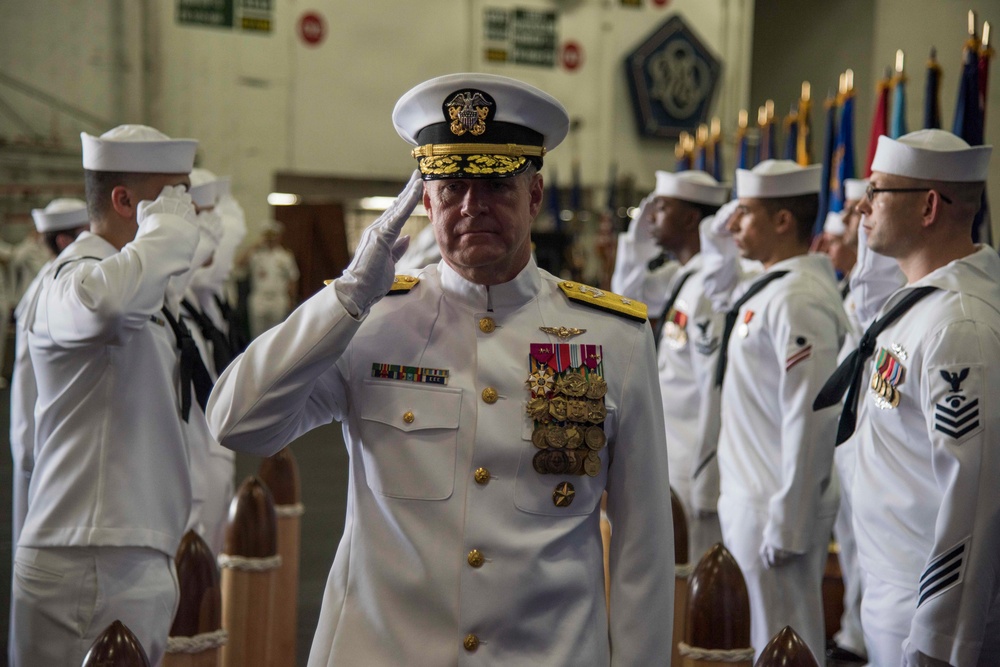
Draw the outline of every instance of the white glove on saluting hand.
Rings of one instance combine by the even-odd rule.
[[[634,242],[641,245],[653,245],[652,224],[652,208],[655,197],[652,195],[647,195],[640,203],[634,216],[629,223],[627,234],[631,237]]]
[[[393,283],[395,272],[395,264],[404,253],[409,243],[409,236],[398,238],[404,224],[422,197],[423,185],[419,172],[415,170],[406,186],[391,206],[366,229],[362,236],[352,261],[342,275],[333,283],[340,301],[352,316],[359,318],[366,314],[372,305],[386,295]]]
[[[139,203],[137,211],[137,221],[140,229],[144,222],[154,215],[159,214],[173,215],[183,218],[193,225],[196,225],[196,211],[191,197],[184,186],[165,186],[154,202],[144,200]]]

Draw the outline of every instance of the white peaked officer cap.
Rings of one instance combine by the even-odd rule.
[[[212,172],[206,169],[200,168],[192,168],[190,175],[191,186],[188,191],[195,205],[201,208],[213,207],[217,203],[218,197],[218,177]]]
[[[872,171],[917,179],[952,182],[986,182],[992,146],[971,146],[961,138],[947,131],[936,129],[926,129],[909,133],[895,140],[883,135],[879,137],[876,153],[871,167]]]
[[[554,98],[541,90],[517,80],[502,76],[476,73],[460,73],[438,77],[417,85],[399,99],[392,113],[393,124],[401,138],[416,147],[412,152],[424,180],[451,178],[502,178],[520,174],[532,163],[541,168],[543,156],[562,142],[569,130],[569,117],[563,106]]]
[[[193,167],[197,141],[192,139],[172,139],[152,127],[140,125],[121,125],[97,137],[81,132],[84,169],[94,171],[108,171],[132,173],[153,173],[188,174]]]
[[[687,171],[676,173],[656,171],[656,187],[653,193],[654,196],[670,197],[684,201],[716,206],[720,206],[728,200],[731,188],[722,185],[706,172],[700,171]]]
[[[804,167],[791,160],[769,160],[762,161],[751,170],[738,169],[736,175],[737,196],[741,198],[771,198],[786,197],[810,194],[818,194],[820,190],[822,166],[817,164]]]
[[[843,216],[842,212],[837,212],[829,211],[825,219],[823,230],[826,233],[834,235],[843,235],[846,231],[846,227],[843,220]]]
[[[845,199],[848,200],[858,201],[866,197],[866,191],[869,184],[869,179],[857,179],[849,178],[844,180],[845,194]]]
[[[36,229],[40,233],[69,230],[85,225],[89,222],[89,217],[86,203],[82,200],[74,198],[59,198],[52,201],[43,209],[32,209],[32,215]]]

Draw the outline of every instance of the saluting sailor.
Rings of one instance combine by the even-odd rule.
[[[870,661],[878,665],[1000,665],[1000,498],[995,489],[1000,474],[1000,412],[988,406],[1000,390],[1000,259],[993,247],[973,245],[970,234],[987,176],[991,147],[971,147],[956,135],[940,130],[921,130],[895,140],[880,136],[869,187],[859,206],[870,250],[896,259],[908,283],[887,300],[854,354],[847,358],[816,401],[818,407],[834,404],[847,394],[837,440],[852,438],[858,453],[853,487],[854,521],[861,567],[866,577],[861,620]]]
[[[565,137],[570,120],[558,100],[514,79],[484,74],[453,74],[422,82],[399,99],[392,118],[399,134],[414,146],[419,169],[395,204],[366,231],[346,273],[291,314],[287,321],[260,336],[221,376],[209,403],[209,422],[222,445],[262,455],[273,454],[305,431],[335,419],[341,421],[350,457],[349,499],[345,533],[331,571],[309,665],[426,665],[644,665],[662,663],[669,654],[673,597],[672,536],[666,453],[652,338],[642,303],[552,276],[531,260],[530,226],[543,201],[541,158]],[[396,236],[422,195],[444,260],[407,276],[392,276],[407,241]],[[599,501],[606,489],[611,526],[610,619],[605,601]]]

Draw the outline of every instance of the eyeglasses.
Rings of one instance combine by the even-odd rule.
[[[870,184],[866,188],[866,198],[869,203],[873,203],[875,194],[885,192],[897,192],[901,193],[908,192],[925,192],[932,191],[936,192],[941,199],[948,204],[953,204],[952,200],[942,193],[932,188],[877,188]]]

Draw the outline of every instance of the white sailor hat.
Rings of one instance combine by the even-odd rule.
[[[986,182],[992,146],[979,146],[971,147],[964,140],[949,132],[937,129],[926,129],[909,133],[895,140],[884,135],[879,137],[877,148],[871,167],[872,171],[924,180],[959,182]]]
[[[417,85],[398,99],[392,114],[393,124],[400,137],[416,147],[412,152],[424,180],[451,178],[501,178],[520,174],[531,163],[541,166],[543,156],[562,142],[569,130],[569,117],[563,106],[554,98],[541,90],[517,80],[497,75],[474,73],[460,73],[438,77]]]
[[[85,170],[142,173],[188,174],[193,166],[198,141],[191,139],[172,139],[152,127],[140,125],[121,125],[97,137],[82,132],[83,166]]]
[[[736,184],[737,196],[741,198],[777,198],[819,193],[822,178],[820,165],[801,166],[790,160],[777,160],[769,159],[758,164],[751,170],[738,169],[736,173]]]
[[[82,200],[74,198],[58,198],[53,200],[43,209],[32,209],[32,215],[36,229],[40,233],[69,230],[86,225],[90,222],[86,203]]]
[[[195,205],[202,209],[212,207],[217,203],[218,197],[218,177],[212,172],[206,169],[200,168],[192,168],[190,175],[191,186],[188,191]]]
[[[823,230],[826,233],[839,236],[844,234],[846,231],[846,226],[843,220],[843,212],[837,212],[831,211],[827,213],[824,223]]]
[[[705,171],[690,170],[674,174],[666,171],[656,171],[656,186],[652,196],[669,197],[689,202],[716,206],[720,206],[728,200],[730,192],[730,188],[721,184]]]
[[[869,179],[859,179],[849,178],[844,180],[845,196],[846,200],[858,201],[866,197],[866,193],[869,183]]]

